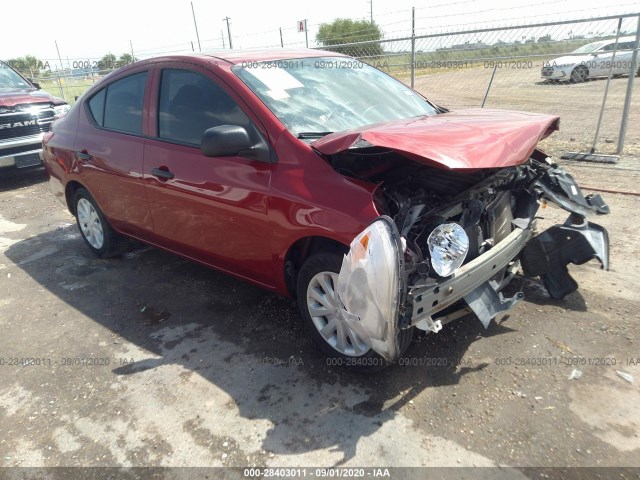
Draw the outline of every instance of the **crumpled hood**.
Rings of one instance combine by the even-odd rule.
[[[42,90],[27,91],[25,90],[14,90],[16,91],[0,92],[0,106],[5,107],[12,107],[16,105],[24,104],[45,103],[62,104],[67,103],[63,100],[53,96]]]
[[[322,154],[331,155],[351,149],[374,146],[394,150],[420,163],[452,169],[497,168],[518,165],[527,161],[535,149],[538,142],[559,128],[559,116],[512,111],[484,109],[468,109],[454,112],[363,126],[357,129],[334,133],[312,142],[311,146]]]

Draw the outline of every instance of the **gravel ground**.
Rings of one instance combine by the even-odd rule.
[[[613,213],[594,220],[608,228],[611,239],[611,271],[601,271],[597,262],[569,268],[582,287],[563,301],[551,300],[537,283],[518,279],[510,288],[524,290],[526,300],[485,329],[476,318],[466,317],[444,327],[440,333],[420,337],[399,363],[378,374],[359,375],[328,365],[306,337],[293,302],[156,249],[140,247],[115,260],[95,259],[80,238],[72,216],[50,195],[43,170],[1,173],[0,188],[0,466],[248,466],[509,466],[513,467],[640,466],[640,414],[639,291],[636,284],[640,250],[636,221],[640,197],[604,193]],[[640,191],[638,160],[629,157],[614,168],[582,164],[568,166],[588,186]],[[550,208],[543,210],[543,225],[565,220],[563,211]],[[547,474],[525,471],[515,473],[541,479]],[[568,380],[573,368],[583,373],[578,379]],[[35,365],[23,365],[22,359],[38,359]],[[627,382],[616,371],[634,376]]]

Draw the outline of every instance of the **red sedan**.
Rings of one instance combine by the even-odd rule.
[[[240,277],[279,294],[296,297],[306,326],[323,352],[345,364],[368,367],[392,363],[409,346],[415,328],[437,333],[444,323],[472,311],[487,326],[496,315],[514,306],[523,294],[505,299],[500,291],[520,268],[526,276],[539,277],[554,298],[561,298],[577,288],[566,267],[596,258],[608,268],[608,241],[605,229],[584,219],[587,214],[609,212],[600,196],[584,196],[571,177],[536,148],[537,142],[558,128],[558,117],[518,112],[484,110],[446,111],[383,72],[357,60],[327,51],[273,51],[163,57],[140,61],[113,72],[89,89],[44,139],[44,157],[53,192],[74,214],[86,244],[98,257],[116,256],[124,250],[128,236]],[[568,221],[535,236],[535,213],[541,200],[553,202],[570,212]]]

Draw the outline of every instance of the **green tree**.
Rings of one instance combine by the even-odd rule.
[[[137,59],[130,54],[128,53],[122,53],[118,59],[118,63],[121,67],[122,66],[135,62]]]
[[[8,60],[7,63],[22,74],[27,77],[36,76],[39,72],[43,65],[42,61],[31,55],[27,55],[25,56],[12,59]]]
[[[318,32],[316,36],[316,41],[328,50],[334,51],[356,57],[364,58],[383,55],[383,50],[382,46],[378,41],[382,39],[382,33],[379,27],[374,23],[364,20],[355,20],[338,18],[331,23],[324,23],[320,25]],[[343,45],[354,43],[372,41],[366,45]]]
[[[111,53],[108,53],[101,58],[97,63],[99,70],[103,71],[104,70],[112,70],[117,68],[117,59],[115,55]]]

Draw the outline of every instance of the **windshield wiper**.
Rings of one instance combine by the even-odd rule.
[[[328,131],[324,131],[326,132],[300,132],[297,136],[298,139],[315,139],[320,138],[335,132]]]

